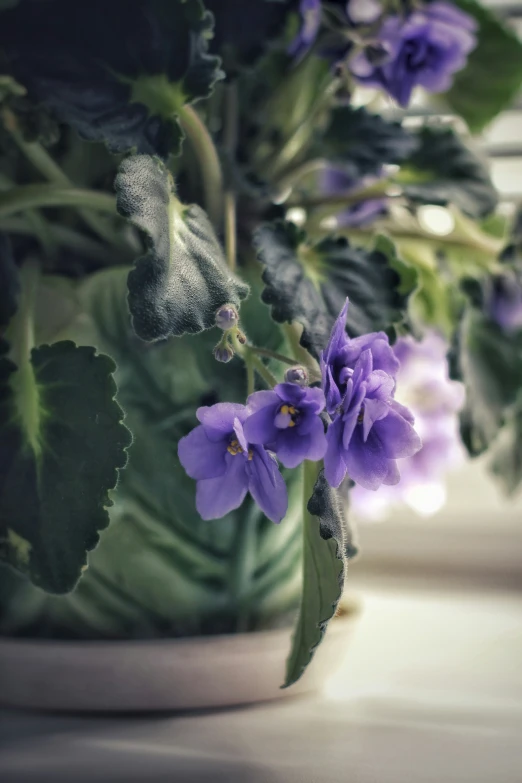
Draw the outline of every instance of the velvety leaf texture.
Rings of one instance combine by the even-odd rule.
[[[455,0],[456,4],[477,20],[479,26],[477,47],[468,56],[467,67],[455,74],[452,88],[445,94],[445,99],[453,110],[465,119],[473,133],[478,133],[503,110],[510,106],[522,86],[522,45],[515,32],[501,22],[495,11],[485,7],[484,3],[477,0]]]
[[[16,8],[3,14],[0,30],[0,46],[4,51],[10,71],[28,90],[30,96],[53,110],[60,120],[74,126],[86,140],[104,141],[113,152],[131,150],[165,156],[180,149],[181,133],[174,116],[184,103],[209,96],[216,79],[221,78],[218,58],[207,53],[209,39],[212,32],[212,17],[198,0],[92,0],[72,3],[68,0],[24,0]]]
[[[301,607],[287,665],[284,687],[290,686],[299,679],[310,662],[325,633],[328,623],[335,614],[343,589],[347,561],[357,553],[347,521],[347,488],[344,484],[337,490],[330,487],[322,470],[317,478],[312,495],[308,502],[304,515],[303,589]],[[305,480],[308,472],[317,471],[314,463],[305,463]]]
[[[416,202],[439,205],[453,204],[466,214],[476,218],[483,217],[493,211],[497,203],[497,195],[488,173],[486,163],[475,155],[451,128],[424,127],[418,134],[419,143],[417,149],[405,164],[406,174],[404,189],[406,196]]]
[[[364,108],[353,108],[349,106],[340,106],[332,111],[329,125],[318,141],[318,153],[338,163],[342,163],[354,178],[372,174],[379,174],[383,164],[399,163],[410,155],[417,145],[417,138],[402,127],[400,123],[387,121],[379,115],[370,113]]]
[[[6,356],[8,345],[3,343],[0,364],[0,558],[28,576],[34,584],[49,592],[64,593],[73,589],[86,563],[86,553],[97,545],[100,531],[108,525],[109,490],[115,488],[119,468],[125,467],[131,435],[122,422],[123,412],[115,400],[116,387],[112,375],[116,365],[108,356],[96,355],[94,348],[78,348],[71,342],[66,341],[33,349],[28,365],[18,369]]]
[[[0,234],[0,328],[5,327],[16,311],[20,289],[20,285],[18,271],[11,250],[10,243],[6,235]]]
[[[121,164],[115,183],[118,210],[146,235],[149,248],[147,254],[138,260],[128,279],[129,303],[134,329],[140,338],[149,341],[190,333],[194,334],[215,325],[215,313],[220,306],[229,302],[239,307],[240,300],[248,294],[248,287],[229,272],[221,247],[205,212],[198,205],[184,206],[176,199],[173,179],[160,159],[144,155],[127,157]]]
[[[478,455],[487,449],[495,439],[509,411],[516,401],[519,390],[522,385],[522,331],[512,335],[507,335],[493,322],[487,318],[477,309],[470,307],[464,315],[458,337],[458,345],[453,357],[452,375],[456,378],[464,381],[466,389],[466,404],[461,414],[461,434],[466,447],[472,456]]]
[[[262,226],[256,233],[255,240],[259,258],[264,267],[263,278],[266,285],[262,297],[264,302],[271,306],[272,316],[276,322],[297,321],[303,325],[301,344],[316,357],[326,345],[332,325],[343,306],[346,296],[350,299],[347,324],[348,332],[353,336],[387,328],[404,319],[408,296],[400,292],[401,278],[388,262],[387,256],[379,250],[369,251],[351,246],[345,237],[328,237],[313,245],[308,242],[304,232],[291,223],[281,221]]]

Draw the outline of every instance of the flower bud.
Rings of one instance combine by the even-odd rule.
[[[237,339],[240,344],[245,345],[247,341],[246,335],[240,330],[238,330],[236,334]]]
[[[238,312],[234,306],[230,304],[225,304],[216,311],[215,322],[218,327],[224,331],[228,331],[237,325],[239,320]]]
[[[306,385],[308,382],[308,372],[304,367],[300,366],[295,366],[288,369],[285,374],[285,379],[287,382],[294,383],[300,385]]]
[[[213,348],[213,354],[216,360],[223,363],[228,363],[234,357],[234,352],[232,348],[228,345],[220,343]]]

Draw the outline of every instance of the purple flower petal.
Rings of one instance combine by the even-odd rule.
[[[245,421],[247,414],[246,407],[242,405],[231,403],[218,403],[212,406],[205,406],[198,408],[196,415],[199,421],[204,425],[206,434],[211,441],[218,441],[234,430],[234,421],[236,417],[241,421]]]
[[[195,480],[216,478],[223,475],[226,470],[225,456],[227,452],[223,439],[217,442],[210,440],[207,436],[203,425],[199,425],[186,436],[181,439],[178,445],[178,455],[181,463],[188,475]]]
[[[198,481],[196,492],[196,508],[201,517],[205,520],[220,518],[241,505],[248,491],[248,483],[247,460],[241,453],[235,456],[227,455],[227,469],[224,476]]]
[[[409,457],[413,456],[422,446],[421,440],[411,424],[396,412],[390,408],[387,416],[379,421],[375,422],[373,429],[381,442],[383,454],[390,459],[395,459]]]
[[[345,454],[345,462],[348,473],[351,479],[365,488],[375,490],[379,488],[389,474],[389,460],[383,453],[380,442],[372,431],[365,443],[362,438],[362,433],[361,429],[356,429],[352,438],[349,449]]]
[[[326,435],[327,441],[327,449],[324,458],[324,469],[326,479],[331,486],[336,488],[340,485],[346,474],[347,469],[344,459],[344,450],[342,446],[343,424],[342,418],[338,417],[329,427]]]
[[[266,451],[258,446],[253,446],[253,458],[249,462],[249,481],[248,486],[253,498],[268,518],[275,523],[279,523],[285,515],[288,507],[288,498],[286,486],[275,461]]]

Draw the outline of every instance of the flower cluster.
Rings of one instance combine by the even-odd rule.
[[[389,487],[383,492],[371,493],[359,486],[354,488],[352,499],[355,510],[363,516],[374,518],[382,517],[385,511],[395,504],[404,502],[420,514],[434,513],[444,504],[446,494],[444,477],[448,470],[458,465],[463,460],[463,451],[459,436],[458,412],[464,401],[464,389],[462,384],[449,379],[446,341],[435,332],[430,332],[419,343],[410,337],[400,338],[393,347],[393,351],[400,364],[397,374],[398,389],[397,396],[402,404],[407,406],[415,415],[416,428],[422,440],[422,448],[415,454],[401,463],[401,483],[397,486]]]
[[[200,425],[179,441],[178,456],[189,476],[197,481],[196,508],[203,519],[218,518],[240,506],[249,492],[268,518],[277,523],[285,516],[288,503],[286,485],[279,471],[277,459],[287,468],[295,468],[305,460],[318,461],[324,458],[326,480],[337,488],[347,473],[357,484],[375,490],[383,484],[396,484],[400,477],[395,460],[414,455],[422,446],[413,426],[413,416],[395,400],[395,377],[400,365],[384,333],[372,333],[352,340],[345,333],[348,299],[335,324],[327,347],[321,356],[322,388],[306,386],[306,371],[302,368],[290,368],[284,381],[271,390],[255,392],[249,396],[246,405],[223,403],[197,409]]]
[[[348,44],[336,57],[345,58],[349,69],[360,83],[383,89],[402,106],[408,106],[414,87],[420,86],[431,92],[442,92],[448,90],[452,83],[454,74],[465,66],[468,54],[476,47],[476,22],[467,14],[444,0],[415,5],[410,12],[402,14],[384,14],[382,6],[375,0],[349,0],[344,7],[346,23],[345,37],[350,41],[350,28],[356,28],[356,46]],[[301,0],[300,9],[302,20],[301,28],[289,47],[289,54],[301,58],[314,43],[320,30],[322,9],[321,0]]]

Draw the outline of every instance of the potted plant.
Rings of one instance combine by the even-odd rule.
[[[269,660],[268,696],[294,627],[283,686],[300,680],[339,605],[347,562],[355,553],[347,506],[351,487],[375,492],[398,483],[400,466],[423,452],[412,414],[400,400],[400,353],[433,331],[467,395],[460,415],[462,440],[472,457],[491,447],[494,470],[510,491],[521,481],[522,344],[520,239],[514,223],[495,214],[497,196],[469,131],[475,134],[509,103],[522,82],[521,45],[496,17],[474,0],[452,2],[226,0],[89,0],[4,0],[0,5],[0,432],[0,656],[6,683],[2,699],[39,706],[150,707],[224,702],[233,677],[243,688],[230,702],[262,698],[266,682],[255,667]],[[448,117],[408,128],[400,112],[417,89],[433,93]],[[217,696],[173,699],[171,675],[178,691],[200,677],[222,688]],[[356,106],[360,86],[371,88],[372,104]]]

